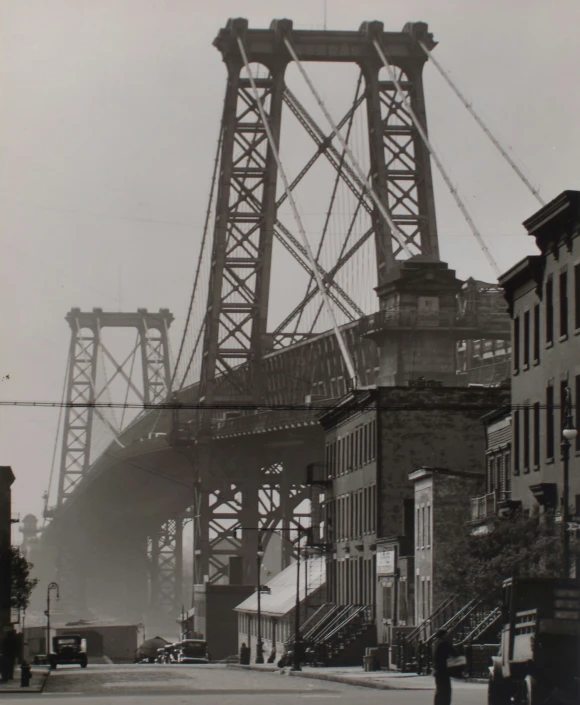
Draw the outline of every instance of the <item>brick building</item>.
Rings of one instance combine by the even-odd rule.
[[[441,467],[485,475],[485,441],[481,414],[506,404],[509,393],[504,388],[423,386],[372,388],[354,391],[321,416],[326,438],[326,470],[331,482],[325,493],[323,531],[326,542],[332,544],[332,553],[328,560],[327,577],[330,601],[339,604],[366,604],[375,606],[378,643],[388,643],[392,628],[403,618],[408,622],[414,613],[413,596],[414,490],[409,475],[425,465]]]
[[[441,579],[447,569],[443,558],[448,543],[457,531],[469,518],[469,499],[484,489],[486,480],[483,466],[475,472],[435,467],[422,467],[410,474],[409,479],[414,485],[415,527],[414,555],[415,575],[415,625],[426,619],[431,613],[449,594],[443,589]]]
[[[562,489],[561,432],[563,425],[563,404],[566,388],[570,389],[575,410],[575,426],[579,426],[578,403],[580,391],[580,191],[565,191],[523,223],[529,234],[534,237],[541,254],[524,258],[499,279],[504,289],[512,322],[512,391],[513,423],[511,496],[527,509],[535,507],[558,509],[561,504]],[[570,452],[570,482],[571,514],[580,514],[580,438]]]

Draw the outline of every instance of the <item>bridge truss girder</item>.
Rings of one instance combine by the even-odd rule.
[[[115,377],[120,376],[143,404],[157,403],[165,399],[170,387],[170,375],[168,341],[168,329],[174,318],[167,309],[162,309],[157,313],[150,313],[145,309],[140,309],[135,313],[104,312],[99,308],[87,313],[73,308],[65,317],[71,328],[71,339],[67,375],[66,398],[57,502],[59,507],[65,502],[88,471],[91,460],[91,443],[95,413],[107,425],[115,437],[123,430],[113,425],[94,404],[100,401]],[[137,332],[137,343],[122,362],[117,361],[102,341],[103,328],[135,328]],[[142,380],[141,389],[135,386],[125,368],[139,348],[141,350],[142,370]],[[115,373],[101,387],[97,387],[97,371],[100,361],[106,359],[114,365]]]

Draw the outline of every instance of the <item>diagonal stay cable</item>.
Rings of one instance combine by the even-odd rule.
[[[267,117],[263,108],[242,40],[238,35],[237,43],[242,56],[264,127],[266,131],[271,150],[277,165],[284,187],[288,194],[288,199],[309,260],[313,271],[315,275],[318,288],[327,308],[332,321],[332,326],[348,372],[353,384],[355,384],[356,372],[338,324],[326,290],[313,255],[292,193],[289,189],[289,183],[282,165],[275,140]]]
[[[286,36],[284,42],[289,52],[313,95],[337,138],[346,152],[361,182],[364,184],[366,180],[364,173],[361,167],[338,129],[319,94],[316,90],[304,68],[292,44]],[[392,236],[398,241],[399,245],[406,254],[411,258],[412,254],[407,245],[405,236],[399,229],[393,220],[381,198],[377,193],[372,185],[368,182],[368,192],[377,208],[388,225],[391,231]]]
[[[341,153],[338,168],[336,172],[330,199],[321,236],[316,253],[316,261],[319,262],[321,254],[325,241],[337,194],[343,170],[346,154],[343,148]],[[348,144],[352,130],[356,110],[351,110],[347,128],[346,139],[346,143]],[[356,106],[362,82],[363,75],[361,71],[357,82],[353,104]],[[304,306],[300,311],[294,326],[294,332],[297,332],[299,326],[305,309]],[[306,290],[306,296],[310,291],[314,280],[311,274]]]
[[[541,196],[538,188],[534,187],[503,146],[475,111],[471,103],[453,82],[448,74],[424,43],[419,41],[419,45],[460,100],[500,153],[509,164],[539,203],[543,206],[546,202]]]
[[[374,39],[373,44],[380,58],[388,72],[397,92],[420,136],[436,164],[451,194],[478,242],[496,276],[500,276],[500,270],[497,264],[459,194],[457,188],[453,184],[437,153],[428,138],[424,128],[413,109],[406,93],[404,93],[394,71],[392,66],[388,61],[378,40]]]

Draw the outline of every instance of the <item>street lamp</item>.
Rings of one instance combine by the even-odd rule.
[[[293,671],[301,671],[302,649],[300,634],[300,541],[301,537],[300,534],[301,526],[298,525],[297,530],[298,532],[296,546],[297,551],[296,560],[297,570],[296,593],[295,616],[295,637],[293,651],[293,665],[291,669]]]
[[[562,432],[561,450],[563,465],[562,517],[563,545],[563,577],[568,579],[570,570],[570,542],[568,526],[569,516],[569,461],[571,442],[576,439],[578,432],[574,426],[572,417],[571,396],[569,387],[565,388],[565,406],[566,412],[564,428]]]
[[[297,566],[296,592],[295,613],[295,639],[293,653],[293,662],[292,671],[301,671],[302,649],[300,633],[300,546],[302,526],[299,523],[296,528],[297,534],[296,548],[297,552],[296,560]],[[256,663],[263,663],[261,635],[261,606],[260,595],[261,591],[259,578],[261,559],[264,554],[261,545],[261,538],[259,540],[257,558],[258,556],[258,627],[257,650]],[[285,528],[263,529],[256,527],[241,527],[243,531],[254,530],[259,532],[268,531],[275,533],[291,532],[295,530],[294,528]],[[237,529],[234,529],[234,535],[237,535]],[[257,660],[262,657],[261,661]]]
[[[45,612],[47,619],[47,626],[46,647],[47,657],[50,657],[50,594],[52,590],[56,590],[56,599],[59,600],[59,585],[55,582],[50,582],[47,588],[47,608]]]
[[[262,635],[261,630],[261,593],[262,589],[261,582],[261,562],[264,555],[264,551],[262,545],[260,532],[258,532],[257,565],[257,636],[256,655],[255,664],[264,664]]]

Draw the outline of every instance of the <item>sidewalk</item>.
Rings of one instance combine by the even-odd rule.
[[[241,669],[256,670],[282,674],[291,676],[331,681],[378,689],[403,690],[434,690],[434,680],[432,676],[423,676],[386,670],[370,672],[365,672],[361,666],[345,667],[324,667],[318,668],[306,666],[299,672],[292,671],[288,668],[280,669],[270,664],[245,666],[237,664],[230,664],[227,666]],[[485,687],[484,683],[479,681],[469,681],[453,680],[453,687],[460,689],[481,689]]]
[[[49,674],[50,670],[48,666],[32,666],[32,675],[29,687],[20,687],[20,669],[16,666],[14,673],[14,679],[5,683],[0,682],[0,694],[7,693],[38,693],[42,692]]]

